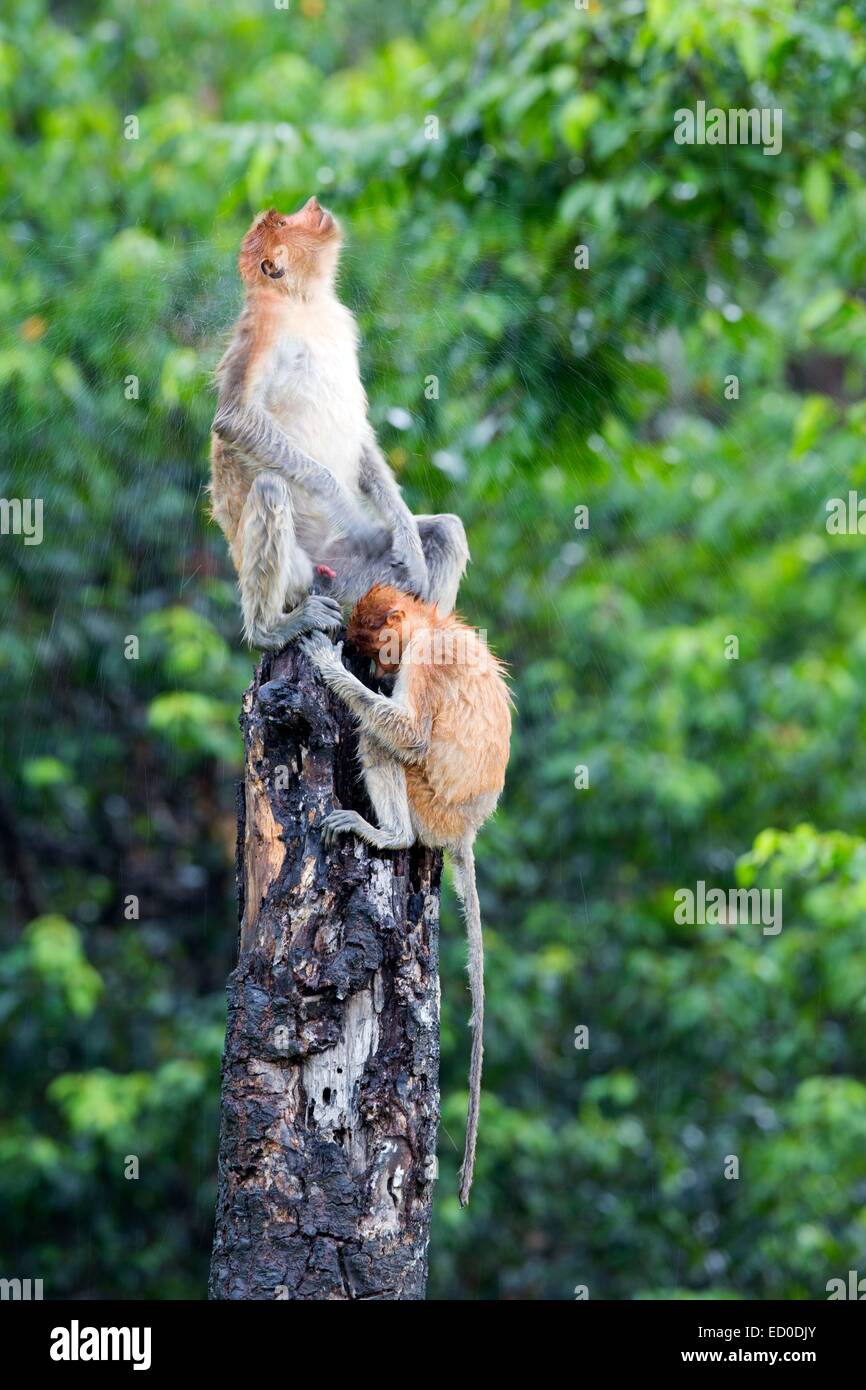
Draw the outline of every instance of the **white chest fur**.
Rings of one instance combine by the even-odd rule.
[[[271,348],[267,390],[262,402],[276,417],[291,439],[315,460],[324,465],[349,486],[356,483],[361,452],[367,430],[367,403],[359,372],[356,325],[350,312],[331,295],[309,302],[290,302],[282,316]]]

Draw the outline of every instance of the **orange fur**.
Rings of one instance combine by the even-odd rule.
[[[238,262],[242,279],[248,286],[257,283],[261,277],[263,263],[281,274],[271,280],[271,285],[281,291],[281,281],[303,281],[313,276],[322,253],[331,247],[336,254],[341,238],[339,224],[331,214],[320,207],[313,196],[297,214],[285,215],[272,208],[257,215],[242,242]]]
[[[375,586],[357,603],[350,620],[347,637],[365,654],[375,658],[380,675],[396,669],[408,657],[403,694],[410,712],[428,735],[428,749],[423,762],[405,767],[408,800],[425,844],[454,844],[476,820],[482,801],[494,803],[504,785],[511,731],[511,700],[504,678],[504,665],[489,651],[481,635],[453,614],[442,616],[435,605],[427,604],[389,586]]]
[[[291,293],[303,300],[311,288],[334,275],[342,236],[338,221],[312,197],[296,214],[285,215],[272,208],[257,214],[242,241],[237,262],[246,291],[246,301],[231,344],[218,369],[218,376],[230,379],[231,398],[241,401],[257,398],[272,369],[271,352],[284,329],[287,298]],[[214,434],[211,443],[211,490],[214,516],[226,534],[234,566],[240,573],[242,557],[239,524],[251,480],[237,451]],[[282,272],[276,278],[262,269]]]
[[[472,1037],[466,1136],[459,1191],[461,1205],[466,1205],[471,1189],[479,1123],[483,1049],[484,987],[483,940],[473,849],[476,835],[493,811],[504,784],[511,730],[511,703],[502,665],[489,651],[482,636],[459,619],[388,585],[377,585],[355,605],[347,635],[362,652],[375,658],[379,673],[398,670],[391,702],[362,690],[354,676],[336,675],[336,686],[359,717],[362,730],[359,745],[367,786],[380,825],[378,830],[353,811],[336,810],[326,823],[334,834],[353,830],[370,844],[395,848],[416,841],[451,852],[455,886],[463,904],[467,929]]]

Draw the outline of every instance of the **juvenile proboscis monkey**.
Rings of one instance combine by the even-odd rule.
[[[323,839],[328,845],[336,835],[353,833],[376,848],[391,850],[419,843],[449,851],[467,923],[472,1037],[467,1128],[460,1182],[460,1204],[467,1204],[472,1181],[478,1126],[483,1050],[484,979],[482,934],[473,849],[475,836],[493,811],[504,784],[511,730],[511,702],[500,662],[490,653],[482,636],[459,619],[390,586],[376,586],[357,603],[349,623],[347,638],[363,653],[375,659],[377,675],[397,674],[391,698],[370,690],[342,665],[340,650],[319,633],[301,641],[329,688],[346,703],[359,722],[359,754],[366,788],[378,822],[374,827],[355,811],[337,808],[326,818]]]
[[[468,556],[464,530],[457,516],[414,517],[407,507],[367,419],[367,400],[359,374],[356,320],[336,296],[335,283],[342,233],[336,218],[311,197],[301,210],[288,217],[272,209],[257,215],[243,240],[238,261],[247,300],[217,371],[218,405],[213,424],[211,489],[213,515],[225,533],[238,575],[245,636],[251,645],[277,649],[305,632],[334,629],[341,624],[340,603],[352,603],[375,582],[394,582],[450,612]],[[311,592],[317,573],[331,580],[326,594]]]

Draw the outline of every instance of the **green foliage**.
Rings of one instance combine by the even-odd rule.
[[[569,1298],[580,1283],[595,1297],[812,1297],[866,1258],[863,1055],[866,1047],[866,755],[866,560],[860,536],[827,533],[825,502],[865,486],[864,125],[859,93],[866,38],[853,5],[653,1],[592,6],[497,0],[302,0],[284,12],[261,0],[60,5],[21,0],[0,26],[0,172],[8,215],[1,233],[3,496],[44,498],[43,545],[2,536],[0,824],[9,922],[0,967],[0,1180],[8,1275],[44,1277],[49,1296],[202,1297],[211,1231],[223,983],[234,952],[233,787],[241,747],[234,720],[248,672],[229,564],[204,502],[212,369],[239,300],[232,258],[251,212],[272,202],[288,209],[316,190],[348,223],[344,294],[360,316],[372,417],[415,510],[461,512],[474,558],[460,604],[512,666],[519,712],[506,799],[480,844],[479,873],[488,949],[487,1073],[476,1184],[468,1213],[455,1202],[468,1046],[462,931],[452,898],[444,906],[442,1179],[437,1192],[430,1292],[439,1297]],[[784,928],[776,937],[748,924],[676,925],[672,894],[699,881],[783,889]],[[783,110],[784,147],[676,145],[673,112],[700,101]]]

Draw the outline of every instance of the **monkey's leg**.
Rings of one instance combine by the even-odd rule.
[[[361,739],[361,757],[365,784],[380,827],[374,827],[356,812],[349,810],[336,810],[329,814],[324,823],[323,842],[329,846],[339,834],[353,833],[377,849],[392,849],[409,848],[415,839],[408,803],[405,775],[401,766],[388,758],[382,757],[368,741]]]
[[[373,554],[356,546],[351,537],[345,537],[331,543],[322,558],[335,573],[330,590],[344,605],[351,606],[375,584],[394,583],[394,570],[392,563],[392,538],[389,532],[383,528],[381,542]]]
[[[470,556],[464,527],[460,518],[452,513],[429,516],[420,516],[416,518],[429,575],[428,594],[420,596],[431,602],[435,603],[443,616],[449,614],[454,608],[460,583]]]
[[[254,460],[265,471],[301,488],[309,495],[321,503],[342,532],[353,537],[356,545],[367,550],[378,548],[384,527],[372,525],[366,512],[349,489],[326,468],[305,454],[293,444],[273,415],[266,409],[248,400],[242,407],[226,398],[222,391],[212,429],[218,438]]]
[[[240,553],[239,584],[245,636],[251,646],[279,649],[305,632],[337,630],[343,622],[339,605],[333,598],[308,594],[288,615],[283,609],[287,595],[296,597],[310,587],[313,579],[313,565],[296,540],[289,489],[283,478],[276,473],[264,472],[256,476],[250,488],[241,514],[236,545]]]
[[[470,557],[464,527],[459,517],[450,513],[416,518],[428,574],[426,591],[417,596],[426,601],[435,602],[444,616],[453,610],[460,582]],[[386,537],[386,541],[379,553],[371,555],[358,552],[349,539],[333,544],[325,558],[336,572],[334,591],[344,604],[353,604],[375,584],[387,584],[415,593],[416,589],[411,575],[402,561],[395,557],[393,537]]]
[[[427,595],[429,587],[429,575],[416,519],[403,499],[395,478],[371,431],[370,436],[362,452],[359,470],[359,487],[370,502],[375,513],[386,525],[391,536],[391,548],[390,563],[395,572],[393,579],[402,588],[422,598]],[[398,568],[402,572],[399,582],[396,574]]]

